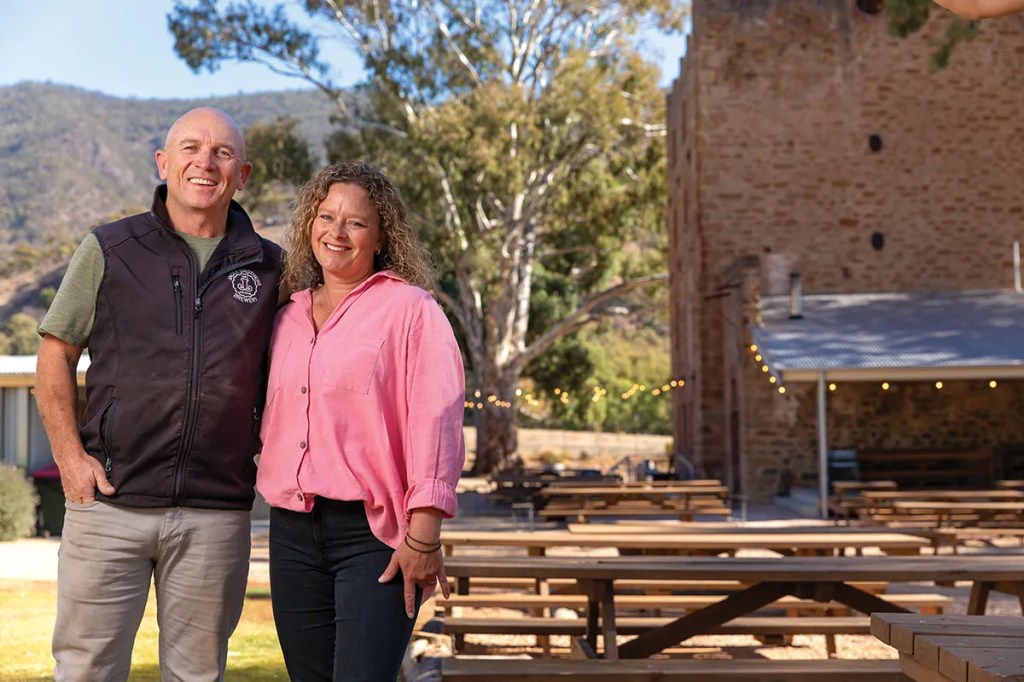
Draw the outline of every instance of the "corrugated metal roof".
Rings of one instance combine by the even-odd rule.
[[[803,318],[789,319],[789,296],[771,296],[762,298],[762,324],[751,329],[753,337],[772,372],[793,380],[807,380],[809,372],[836,372],[872,374],[870,370],[919,370],[923,379],[931,369],[939,378],[944,370],[973,368],[988,371],[1000,368],[1024,373],[1024,295],[1002,291],[961,291],[957,292],[924,292],[809,295],[803,297]]]
[[[27,356],[8,356],[0,355],[0,375],[23,376],[34,376],[36,369],[37,356],[33,355]],[[78,373],[84,373],[87,369],[89,365],[89,356],[83,355],[80,359],[77,368]]]

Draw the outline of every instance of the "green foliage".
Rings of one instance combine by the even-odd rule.
[[[34,533],[36,518],[36,508],[38,497],[33,485],[17,467],[0,466],[0,541],[8,541],[30,536]]]
[[[272,123],[266,124],[256,123],[245,131],[247,156],[254,167],[245,188],[246,203],[249,210],[258,213],[290,201],[294,196],[296,187],[307,181],[314,172],[315,160],[306,141],[295,131],[299,121],[295,119],[279,117]]]
[[[39,293],[40,299],[40,303],[48,310],[52,304],[57,292],[57,288],[53,286],[42,287]]]
[[[4,329],[9,345],[8,353],[14,355],[34,355],[38,350],[40,343],[40,338],[37,332],[38,322],[35,318],[25,313],[15,313],[10,319]]]
[[[670,364],[665,330],[652,326],[634,326],[622,320],[591,330],[585,330],[556,344],[550,352],[531,363],[529,371],[534,387],[531,395],[541,396],[541,405],[534,409],[538,425],[556,428],[618,432],[666,434],[670,432],[669,416],[671,393],[661,393],[661,387],[669,382]]]
[[[890,32],[897,37],[904,38],[922,29],[926,24],[935,6],[932,0],[886,0],[885,5],[890,15]],[[941,41],[928,40],[936,50],[932,57],[932,66],[936,69],[943,69],[948,65],[952,52],[958,43],[975,39],[980,24],[976,21],[965,21],[955,18],[947,27]]]

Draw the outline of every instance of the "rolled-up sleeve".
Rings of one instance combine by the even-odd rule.
[[[441,309],[433,299],[425,298],[420,304],[407,339],[408,426],[405,447],[409,486],[405,498],[406,515],[416,508],[435,508],[448,518],[455,515],[457,508],[455,487],[465,462],[465,450],[462,425],[465,395],[465,380],[461,354],[450,324]]]

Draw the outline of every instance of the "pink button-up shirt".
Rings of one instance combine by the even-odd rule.
[[[316,496],[365,503],[370,528],[381,541],[396,549],[407,529],[411,509],[436,508],[449,518],[456,513],[455,486],[465,458],[462,424],[464,405],[464,377],[460,351],[450,325],[436,301],[426,292],[405,282],[389,271],[375,273],[347,296],[316,333],[313,327],[311,290],[300,291],[279,311],[271,343],[268,391],[261,432],[263,442],[256,487],[272,507],[310,512]]]

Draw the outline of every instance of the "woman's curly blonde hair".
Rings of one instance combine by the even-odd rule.
[[[332,185],[340,183],[357,185],[366,191],[378,214],[382,240],[380,251],[374,258],[374,271],[390,270],[406,281],[431,292],[437,287],[429,253],[419,240],[409,221],[407,208],[398,189],[390,178],[377,168],[362,162],[348,162],[326,166],[301,188],[296,208],[292,212],[287,238],[288,248],[284,265],[283,285],[290,293],[322,285],[324,281],[323,271],[313,252],[311,245],[311,229],[320,205],[327,196]]]

